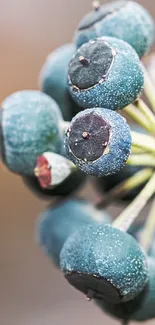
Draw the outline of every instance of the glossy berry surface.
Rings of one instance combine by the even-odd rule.
[[[29,176],[25,176],[22,178],[24,182],[24,183],[34,194],[40,198],[45,199],[51,199],[51,197],[58,196],[67,196],[73,193],[81,187],[84,183],[86,178],[84,173],[83,173],[79,170],[74,172],[69,176],[60,184],[50,189],[43,189],[40,185],[36,177]]]
[[[144,84],[144,79],[140,61],[137,54],[131,46],[123,41],[115,38],[107,37],[102,37],[84,44],[78,50],[73,57],[69,64],[68,72],[69,84],[69,90],[73,98],[78,104],[84,108],[97,107],[105,107],[108,109],[115,110],[123,108],[137,99],[143,88]]]
[[[101,176],[110,174],[115,172],[123,167],[130,153],[131,141],[130,129],[124,118],[123,118],[118,114],[110,110],[101,108],[94,109],[87,109],[77,114],[72,121],[70,127],[67,131],[65,139],[65,147],[68,158],[83,171],[88,174],[96,176]]]
[[[81,21],[76,32],[75,37],[75,41],[78,47],[92,39],[103,36],[109,36],[118,38],[123,40],[129,43],[135,50],[138,54],[140,58],[149,51],[153,43],[154,39],[154,22],[152,18],[145,8],[139,4],[133,1],[113,1],[96,8],[91,12],[86,15]]]
[[[68,282],[76,288],[84,293],[89,295],[90,290],[93,291],[93,298],[104,299],[114,303],[118,303],[122,301],[128,301],[132,299],[140,293],[144,287],[148,279],[146,258],[137,241],[130,235],[110,226],[99,225],[91,225],[84,228],[69,237],[62,249],[60,257],[61,261],[61,267]]]
[[[69,199],[71,200],[59,202],[60,204],[49,208],[43,212],[38,221],[37,228],[37,240],[39,244],[43,249],[46,254],[52,259],[57,266],[59,266],[60,260],[60,252],[63,245],[67,238],[73,233],[81,229],[81,227],[91,224],[106,223],[110,223],[110,218],[106,212],[102,211],[97,211],[89,202],[76,199]]]
[[[69,93],[67,85],[68,75],[68,65],[73,55],[76,51],[76,48],[74,44],[70,43],[71,44],[66,44],[62,46],[54,51],[48,56],[42,69],[40,75],[40,85],[43,92],[50,96],[56,101],[60,108],[64,119],[68,121],[72,118],[73,115],[81,110],[79,106],[75,103]]]
[[[26,90],[14,93],[5,99],[2,104],[3,111],[2,114],[2,134],[3,148],[5,160],[5,163],[10,170],[21,175],[33,175],[33,171],[36,161],[38,155],[46,151],[52,151],[61,154],[63,151],[63,133],[59,125],[62,120],[62,115],[55,101],[45,94],[44,94],[39,91]]]
[[[155,259],[153,258],[148,258],[148,273],[149,277],[148,281],[146,285],[140,294],[134,299],[126,303],[116,304],[107,303],[106,301],[96,300],[97,304],[106,312],[112,316],[116,318],[127,320],[144,321],[146,321],[155,317],[154,300],[155,302]]]

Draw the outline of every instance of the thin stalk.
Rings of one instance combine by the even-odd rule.
[[[150,103],[153,111],[155,112],[155,87],[148,72],[143,64],[142,65],[144,76],[144,92]]]
[[[136,147],[144,149],[149,152],[153,153],[154,155],[155,151],[155,140],[152,136],[138,133],[139,132],[131,131],[132,140],[132,144]]]
[[[123,111],[135,121],[141,126],[147,130],[148,132],[152,132],[152,129],[150,124],[146,117],[137,107],[132,104],[130,104],[130,105],[124,108]]]
[[[140,171],[139,171],[132,176],[127,179],[116,186],[103,197],[102,201],[97,204],[96,207],[99,209],[101,209],[107,205],[115,199],[119,197],[121,197],[130,191],[143,184],[147,181],[149,180],[153,173],[152,169],[150,168],[146,168]]]
[[[155,174],[154,172],[152,176],[150,179],[143,189],[139,194],[133,201],[116,219],[113,224],[114,227],[118,228],[123,231],[127,231],[139,214],[144,207],[155,192]]]
[[[140,242],[142,246],[145,250],[147,252],[148,252],[151,246],[152,241],[154,237],[155,231],[155,199],[154,199],[151,210],[149,214],[142,233],[140,240]]]
[[[132,145],[131,149],[131,153],[134,154],[139,154],[139,155],[147,152],[146,151],[146,150],[141,148],[135,147],[137,146]]]
[[[151,133],[155,134],[155,116],[154,114],[142,99],[138,99],[135,103],[135,105],[146,118],[147,120],[150,124],[150,129]]]
[[[127,162],[128,165],[137,166],[148,166],[155,167],[155,156],[154,156],[150,154],[140,154],[134,155],[132,154],[129,158]]]

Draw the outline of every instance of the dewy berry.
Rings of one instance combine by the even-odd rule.
[[[90,225],[78,231],[69,237],[62,249],[60,256],[62,270],[69,283],[82,292],[92,298],[101,299],[118,304],[118,303],[131,300],[135,297],[142,291],[148,280],[147,262],[146,257],[137,241],[133,237],[128,234],[108,225]]]
[[[117,304],[113,304],[109,302],[107,303],[106,301],[96,300],[96,303],[106,312],[112,316],[119,319],[128,321],[133,320],[140,322],[141,321],[145,321],[151,319],[155,317],[155,310],[154,306],[155,296],[155,259],[150,257],[147,259],[148,267],[148,272],[149,278],[147,283],[141,293],[134,299],[126,303]]]
[[[80,229],[84,226],[91,224],[106,223],[110,223],[110,218],[108,214],[104,211],[98,211],[88,202],[84,200],[70,199],[71,200],[59,202],[61,203],[53,207],[52,206],[43,212],[38,220],[37,225],[36,233],[37,241],[44,251],[54,262],[58,267],[60,263],[60,252],[64,243],[70,235]]]
[[[144,83],[144,79],[140,61],[134,49],[127,43],[119,39],[108,37],[102,37],[87,43],[81,46],[73,57],[69,64],[68,72],[69,86],[69,90],[73,98],[77,103],[79,105],[84,108],[97,107],[104,107],[108,109],[115,110],[123,108],[137,99],[143,89]]]
[[[103,36],[109,36],[118,38],[123,40],[127,42],[135,49],[138,54],[140,58],[149,51],[153,43],[154,39],[154,22],[152,18],[145,8],[136,2],[132,1],[115,1],[96,7],[94,5],[94,10],[85,16],[81,21],[75,34],[75,41],[78,47],[92,39]]]
[[[5,99],[2,104],[2,134],[4,162],[11,171],[23,175],[33,175],[33,171],[35,166],[37,156],[47,151],[55,152],[61,154],[64,148],[63,143],[63,133],[61,128],[62,116],[58,106],[54,100],[45,94],[44,94],[39,91],[26,90],[14,93]]]
[[[70,44],[66,44],[62,46],[54,51],[48,56],[46,61],[41,71],[40,76],[40,84],[42,91],[53,98],[58,104],[61,110],[64,120],[70,120],[74,114],[81,110],[79,106],[75,103],[69,93],[67,88],[68,72],[68,64],[76,50],[75,44],[71,43]]]
[[[131,142],[131,138],[130,129],[125,119],[115,112],[107,109],[99,108],[85,110],[77,114],[73,119],[69,128],[66,133],[65,142],[66,153],[69,159],[83,171],[88,174],[96,176],[102,176],[115,173],[124,166],[130,154]]]

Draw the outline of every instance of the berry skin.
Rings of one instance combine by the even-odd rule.
[[[43,189],[40,185],[37,178],[35,177],[30,176],[26,176],[22,178],[25,185],[37,196],[42,199],[46,199],[50,200],[52,196],[67,196],[75,192],[76,191],[84,184],[85,180],[85,174],[83,173],[79,170],[77,170],[70,175],[60,184],[51,189]]]
[[[155,310],[154,306],[155,298],[155,259],[153,258],[148,257],[147,261],[148,265],[148,272],[149,278],[147,283],[142,291],[135,299],[130,301],[126,303],[117,304],[107,303],[106,301],[96,300],[97,304],[106,312],[112,316],[116,318],[128,320],[143,321],[149,320],[150,319],[155,318]]]
[[[40,245],[43,249],[46,254],[50,257],[58,267],[60,263],[59,255],[62,247],[67,238],[73,233],[78,230],[82,227],[90,224],[105,223],[109,223],[110,219],[107,213],[103,211],[98,211],[91,205],[86,201],[82,201],[75,199],[69,199],[71,200],[65,201],[54,207],[50,207],[43,213],[38,221],[37,230],[37,240]]]
[[[68,282],[76,288],[89,296],[90,290],[93,298],[100,299],[104,299],[112,303],[119,303],[123,301],[128,301],[134,298],[141,292],[148,280],[148,276],[146,258],[137,241],[130,235],[117,229],[107,225],[90,225],[71,235],[65,243],[60,254],[61,268]]]
[[[53,98],[56,101],[60,108],[64,119],[67,120],[71,120],[72,116],[81,110],[79,106],[74,102],[68,91],[67,83],[68,69],[68,65],[73,55],[76,51],[76,48],[74,44],[65,44],[53,52],[48,56],[42,69],[40,75],[40,83],[42,91]]]
[[[97,185],[100,192],[105,194],[105,192],[109,192],[111,190],[116,186],[127,179],[128,178],[132,177],[135,173],[143,169],[143,167],[137,166],[125,165],[124,168],[119,171],[115,174],[113,175],[109,175],[105,177],[96,179]],[[146,183],[143,184],[131,190],[118,199],[118,200],[123,201],[130,201],[134,199],[140,192],[143,188]],[[146,134],[146,131],[141,127],[135,124],[134,124],[130,126],[131,128],[131,130],[141,133]]]
[[[102,6],[98,9],[86,15],[81,21],[76,32],[75,37],[75,41],[78,47],[92,39],[103,36],[109,36],[124,40],[132,46],[138,54],[140,58],[149,51],[153,43],[154,39],[154,22],[152,18],[145,8],[139,4],[133,1],[115,1],[108,4]]]
[[[131,138],[130,129],[124,118],[115,112],[107,109],[99,108],[83,110],[77,114],[73,119],[65,138],[65,143],[66,153],[69,159],[83,171],[88,174],[99,177],[111,174],[116,172],[123,167],[130,153],[131,143]]]
[[[110,37],[103,37],[92,41],[90,41],[79,48],[73,57],[69,64],[68,73],[69,90],[72,97],[77,103],[79,105],[84,108],[97,107],[105,107],[112,110],[122,109],[123,108],[137,99],[143,89],[144,83],[144,78],[140,61],[136,52],[128,43],[118,39]]]
[[[41,93],[40,91],[30,90],[25,90],[14,93],[5,99],[2,104],[3,111],[2,112],[2,129],[3,151],[4,162],[11,171],[23,175],[33,175],[33,171],[36,162],[37,156],[47,151],[55,152],[59,154],[63,153],[63,132],[60,126],[62,119],[61,113],[55,101],[45,94]]]

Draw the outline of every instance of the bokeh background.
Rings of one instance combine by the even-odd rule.
[[[35,238],[35,223],[36,217],[45,207],[48,203],[38,199],[24,187],[19,177],[8,172],[2,165],[0,171],[0,285],[0,325],[7,325],[83,325],[106,324],[110,325],[119,324],[117,321],[113,320],[106,316],[96,307],[91,303],[87,303],[83,295],[77,292],[68,285],[59,271],[57,271],[36,245]],[[8,94],[20,89],[34,89],[38,88],[38,74],[47,54],[57,47],[64,43],[72,40],[73,32],[79,20],[91,7],[91,0],[0,0],[0,98],[1,102]],[[138,1],[148,9],[155,18],[155,4],[153,0]],[[146,323],[154,325],[154,321]],[[120,207],[116,207],[116,214]]]

